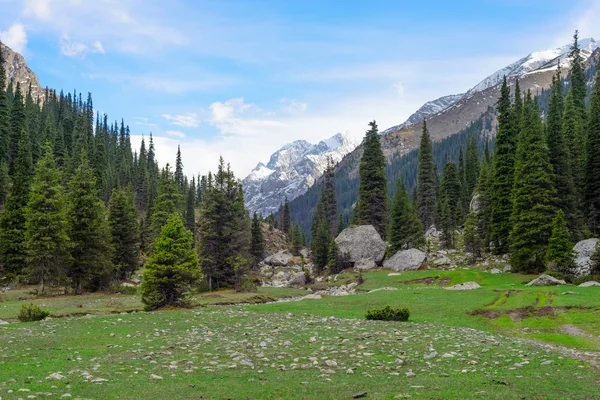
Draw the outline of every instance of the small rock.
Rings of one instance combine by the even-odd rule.
[[[411,370],[409,370],[409,371],[405,373],[405,376],[409,378],[416,377],[416,374]]]
[[[367,394],[367,393],[365,390],[364,392],[360,392],[353,395],[352,397],[356,399],[357,398],[361,398],[366,396]]]
[[[150,379],[153,380],[163,380],[163,377],[162,376],[154,375],[156,374],[151,374]]]
[[[51,374],[47,377],[45,378],[48,380],[62,380],[66,379],[66,377],[57,372]]]
[[[542,362],[539,364],[543,366],[552,364],[555,361],[551,360],[547,360]]]
[[[559,285],[563,285],[567,283],[563,280],[559,280],[551,276],[546,274],[542,274],[537,278],[530,282],[525,285],[528,286],[542,286]]]
[[[498,274],[502,273],[502,271],[496,268],[492,268],[494,269],[490,270],[490,273],[496,275],[494,274]]]
[[[434,351],[430,353],[425,355],[424,358],[425,359],[431,359],[437,357],[438,353]]]
[[[509,272],[513,269],[512,268],[510,265],[506,265],[503,269],[503,271],[504,273]]]
[[[353,369],[350,368],[346,370],[346,374],[354,374],[354,373]]]
[[[445,290],[470,290],[477,289],[481,287],[478,283],[474,282],[467,282],[459,284],[449,287],[445,288]]]
[[[577,287],[600,287],[600,283],[596,281],[590,281],[582,283]]]
[[[579,293],[571,291],[565,291],[567,292],[563,292],[562,295],[575,295],[579,294]]]
[[[326,360],[325,363],[327,366],[333,368],[338,366],[336,365],[338,365],[336,361],[332,360]]]

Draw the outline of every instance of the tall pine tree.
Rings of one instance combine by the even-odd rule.
[[[437,206],[438,198],[437,187],[436,166],[433,160],[432,145],[431,139],[427,128],[426,121],[423,121],[423,129],[422,133],[418,160],[417,183],[416,190],[417,196],[416,200],[418,215],[425,229],[427,229],[434,224],[437,219]]]
[[[425,239],[423,227],[411,202],[405,188],[403,178],[399,177],[396,190],[392,204],[388,237],[389,245],[389,253],[392,255],[405,248],[417,248],[425,245]]]

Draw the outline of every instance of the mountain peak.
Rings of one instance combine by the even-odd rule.
[[[286,196],[290,201],[306,192],[322,174],[326,168],[329,157],[336,164],[347,154],[356,148],[359,143],[354,137],[345,132],[340,132],[327,139],[322,140],[317,144],[312,144],[304,140],[297,140],[283,146],[272,154],[269,161],[266,165],[260,162],[242,182],[244,189],[246,205],[251,212],[257,212],[266,215],[277,211]]]

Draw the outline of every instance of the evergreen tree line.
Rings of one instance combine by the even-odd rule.
[[[389,193],[385,172],[386,164],[375,122],[371,123],[363,142],[363,152],[359,166],[359,185],[357,201],[353,205],[352,225],[373,225],[390,246],[389,256],[403,248],[425,246],[424,229],[438,228],[441,247],[453,249],[463,237],[465,246],[475,259],[485,252],[500,254],[510,253],[512,267],[518,271],[536,273],[550,268],[569,275],[574,267],[572,248],[575,241],[595,235],[600,227],[600,73],[596,75],[589,101],[586,75],[576,32],[570,55],[572,62],[568,86],[563,83],[560,67],[554,77],[548,103],[548,109],[543,118],[537,100],[530,91],[521,94],[517,80],[512,94],[505,77],[497,107],[498,131],[494,148],[485,140],[481,151],[475,134],[471,133],[467,138],[465,147],[459,146],[458,162],[450,161],[446,154],[440,178],[427,125],[424,120],[419,152],[414,192],[409,196],[403,175],[398,178],[390,212]],[[338,213],[335,186],[332,167],[322,179],[320,197],[312,217],[311,244],[315,265],[321,270],[330,265],[338,266],[329,254],[336,255],[332,220],[343,220],[343,215]]]
[[[221,159],[216,173],[189,178],[184,175],[181,153],[178,148],[174,169],[168,164],[159,169],[152,136],[142,140],[139,151],[132,151],[129,128],[124,121],[109,123],[106,115],[94,114],[91,94],[83,101],[81,93],[65,94],[46,89],[41,98],[32,99],[31,91],[5,81],[5,64],[0,56],[0,284],[26,283],[39,285],[38,293],[42,294],[49,286],[68,288],[75,292],[103,290],[130,278],[140,265],[142,252],[150,256],[143,286],[143,296],[151,308],[169,304],[181,304],[184,294],[203,285],[209,289],[224,287],[242,287],[248,272],[263,255],[259,245],[251,248],[251,219],[245,209],[241,185],[225,162]]]

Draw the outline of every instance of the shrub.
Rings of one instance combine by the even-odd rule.
[[[380,309],[372,309],[367,312],[366,317],[367,320],[397,321],[408,321],[410,313],[408,308],[399,308],[393,309],[389,305],[385,307]]]
[[[23,304],[21,308],[20,312],[18,316],[19,321],[23,322],[27,322],[38,321],[45,319],[50,313],[46,310],[33,303],[27,304]]]
[[[129,286],[117,285],[115,283],[115,285],[111,285],[107,290],[108,293],[113,294],[134,295],[138,294],[138,287],[133,286]]]

